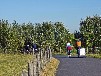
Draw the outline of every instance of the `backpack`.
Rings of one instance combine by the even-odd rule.
[[[72,50],[72,48],[73,47],[69,46],[68,45],[67,50]]]

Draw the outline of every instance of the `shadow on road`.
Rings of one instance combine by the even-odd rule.
[[[77,56],[72,56],[68,58],[86,58],[86,56],[76,57]]]
[[[86,56],[79,56],[81,57],[75,56],[71,56],[71,57],[59,55],[56,55],[52,57],[59,58],[86,58]]]

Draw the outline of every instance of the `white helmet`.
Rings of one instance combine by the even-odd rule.
[[[67,46],[71,45],[69,44],[71,43],[67,43]]]

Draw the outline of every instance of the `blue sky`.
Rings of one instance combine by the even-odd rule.
[[[9,22],[13,22],[13,20],[15,20],[19,23],[23,23],[24,22],[28,23],[29,21],[33,23],[38,23],[38,22],[40,23],[44,21],[50,21],[55,22],[59,21],[64,23],[65,27],[69,29],[71,31],[69,32],[74,32],[74,31],[79,29],[79,25],[81,18],[85,19],[87,15],[88,16],[92,16],[96,14],[101,15],[101,0],[0,0],[0,19],[5,19],[9,21]]]

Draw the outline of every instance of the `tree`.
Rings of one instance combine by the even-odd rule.
[[[81,20],[80,25],[80,31],[83,35],[86,40],[86,47],[91,48],[95,49],[93,48],[97,47],[101,47],[100,43],[101,45],[100,35],[101,37],[101,17],[97,15],[96,15],[92,17],[88,17],[84,20]],[[92,43],[91,44],[91,42],[92,42]],[[94,51],[93,52],[94,54]]]

